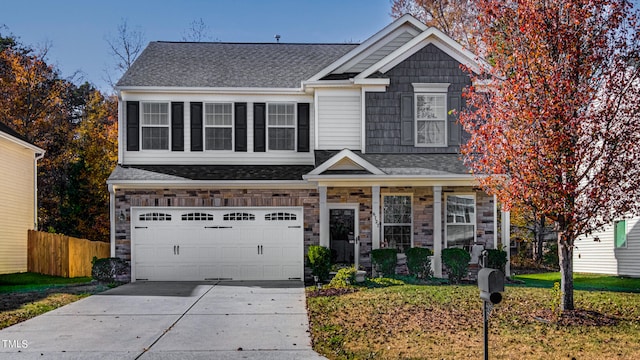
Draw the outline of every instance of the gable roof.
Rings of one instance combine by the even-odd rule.
[[[30,149],[36,153],[41,154],[40,156],[44,155],[45,150],[42,149],[31,143],[24,137],[12,128],[4,123],[0,122],[0,137],[5,138],[12,142],[19,144],[24,147]]]
[[[116,87],[179,87],[202,88],[206,87],[221,88],[300,88],[302,81],[309,78],[334,61],[358,46],[357,44],[298,44],[276,43],[229,43],[151,42],[129,69],[118,82]]]

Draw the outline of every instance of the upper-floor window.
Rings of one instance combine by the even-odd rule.
[[[231,103],[205,103],[204,121],[205,133],[204,131],[205,141],[205,150],[233,150],[233,107]]]
[[[446,124],[447,120],[446,101],[446,93],[436,94],[438,93],[417,93],[415,96],[416,112],[415,110],[416,126],[416,146],[446,146]]]
[[[267,132],[268,150],[295,150],[296,138],[296,125],[295,104],[291,103],[269,103],[267,107]]]
[[[169,108],[168,103],[142,103],[141,131],[142,139],[142,150],[169,150],[169,135],[170,131],[169,112]]]

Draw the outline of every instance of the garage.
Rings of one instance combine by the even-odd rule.
[[[303,208],[221,208],[133,207],[131,211],[132,257],[132,280],[167,281],[238,280],[283,280],[302,279],[304,270],[303,258]]]

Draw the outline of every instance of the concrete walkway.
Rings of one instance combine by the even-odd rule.
[[[325,359],[311,350],[303,285],[299,282],[217,282],[194,283],[186,282],[139,282],[125,285],[84,299],[0,331],[0,359],[260,359]]]

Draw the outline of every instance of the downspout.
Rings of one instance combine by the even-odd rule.
[[[42,159],[44,156],[45,152],[44,151],[40,153],[35,153],[34,164],[34,226],[33,230],[38,230],[38,182],[37,184],[38,176],[38,160]]]
[[[115,208],[115,189],[112,184],[108,184],[108,188],[110,200],[109,204],[110,208],[109,213],[110,211],[110,257],[114,257],[116,256],[115,252],[116,248],[115,239],[115,234],[116,228],[115,223],[116,219]]]

